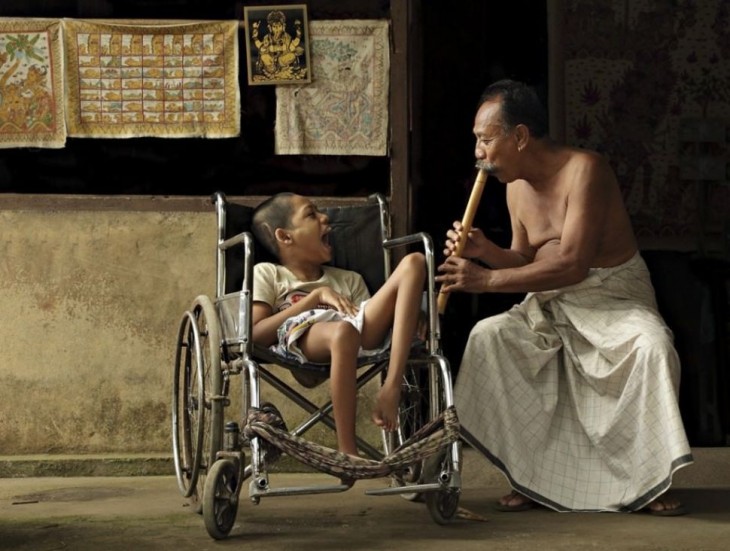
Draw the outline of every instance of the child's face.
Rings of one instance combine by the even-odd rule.
[[[296,195],[291,198],[292,215],[288,231],[293,243],[296,247],[298,256],[304,260],[319,263],[330,262],[332,255],[332,250],[328,240],[328,235],[331,230],[327,215],[319,211],[311,201],[303,196]]]

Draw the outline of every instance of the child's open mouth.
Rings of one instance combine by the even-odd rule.
[[[329,233],[331,232],[331,228],[327,227],[322,235],[321,240],[324,246],[325,246],[329,248],[330,247],[329,238]]]

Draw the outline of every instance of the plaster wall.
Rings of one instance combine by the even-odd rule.
[[[0,351],[0,455],[36,454],[165,453],[171,451],[170,406],[175,345],[180,317],[198,294],[215,295],[215,215],[213,210],[190,212],[169,211],[162,200],[160,209],[125,210],[0,208],[0,300],[5,314],[0,317],[2,344]],[[262,399],[271,399],[281,410],[290,427],[302,413],[263,384]],[[331,445],[335,441],[327,429],[311,432],[311,438]],[[369,418],[372,391],[364,391],[359,413]],[[228,412],[225,420],[239,420],[235,404]],[[314,390],[316,400],[329,389],[325,383]],[[367,432],[372,424],[362,421]]]

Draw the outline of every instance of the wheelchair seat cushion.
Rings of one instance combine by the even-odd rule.
[[[328,375],[324,375],[314,372],[297,369],[292,369],[291,373],[294,378],[299,384],[308,389],[315,388],[328,379]]]

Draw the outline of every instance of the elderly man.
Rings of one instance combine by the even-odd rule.
[[[479,321],[471,331],[455,386],[455,399],[466,439],[503,471],[515,491],[499,500],[497,508],[504,511],[522,511],[538,503],[558,511],[645,511],[666,516],[685,513],[679,501],[665,494],[677,469],[693,462],[677,404],[680,368],[671,333],[658,312],[648,271],[640,254],[616,178],[606,159],[594,152],[558,144],[547,137],[547,116],[535,92],[524,84],[507,80],[494,83],[483,92],[474,122],[477,166],[507,185],[506,199],[511,221],[512,241],[509,249],[500,248],[474,227],[465,235],[459,221],[447,232],[446,257],[437,277],[443,292],[504,292],[527,293],[523,302],[504,313]],[[465,241],[460,255],[454,254],[460,239]]]

